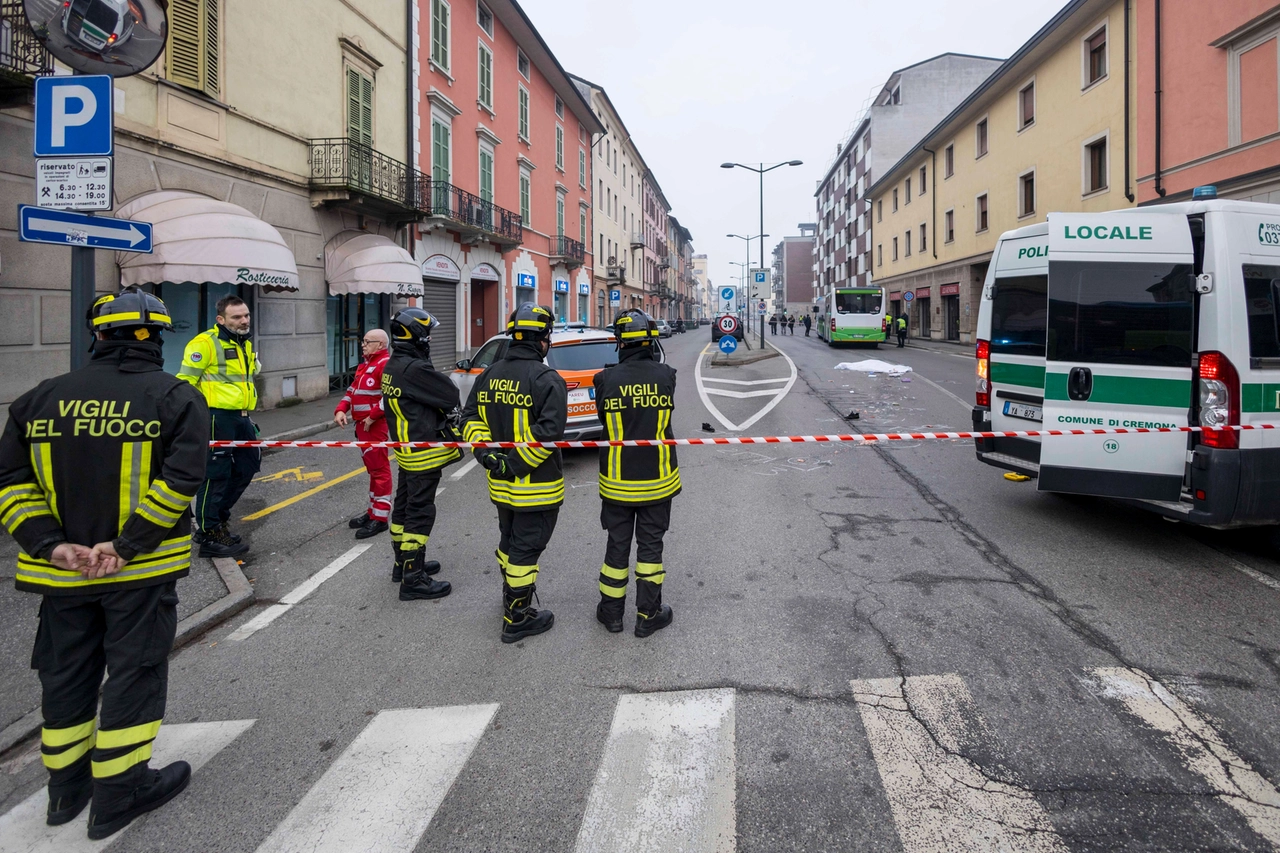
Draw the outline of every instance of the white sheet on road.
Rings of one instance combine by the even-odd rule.
[[[876,359],[868,359],[857,362],[845,362],[836,365],[834,369],[880,374],[881,373],[895,376],[913,371],[910,366],[894,364]]]
[[[396,853],[413,850],[500,706],[493,704],[381,711],[365,728],[258,849],[258,853]]]
[[[575,848],[576,853],[730,853],[736,848],[735,692],[730,688],[623,696],[619,699],[599,769],[588,800]]]
[[[124,831],[98,841],[89,840],[86,834],[88,808],[75,820],[57,827],[47,826],[45,822],[48,799],[47,790],[43,787],[0,818],[0,853],[95,853],[126,837],[137,821]],[[154,744],[150,767],[159,768],[173,761],[185,759],[197,771],[256,722],[250,719],[214,722],[162,725]]]

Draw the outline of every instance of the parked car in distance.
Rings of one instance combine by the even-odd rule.
[[[671,325],[664,319],[657,319],[656,323],[660,338],[668,338],[672,336],[673,332]]]
[[[720,322],[723,317],[732,317],[736,320],[738,319],[729,313],[715,318],[712,322],[712,342],[718,342],[725,334],[722,330]],[[745,333],[743,325],[739,319],[735,330],[731,335],[739,341],[745,341]]]

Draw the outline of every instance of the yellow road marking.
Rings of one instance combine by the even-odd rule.
[[[283,470],[279,472],[254,479],[253,482],[267,482],[291,479],[296,482],[303,482],[315,480],[323,480],[324,474],[318,471],[314,472],[303,472],[304,465],[290,469]]]
[[[256,520],[301,501],[330,487],[366,472],[365,467],[361,467],[327,482],[276,504],[242,518],[242,522]]]

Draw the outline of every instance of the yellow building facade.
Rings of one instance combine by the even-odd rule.
[[[1125,0],[1079,0],[1068,5],[872,186],[872,281],[886,288],[889,311],[896,317],[906,312],[911,336],[973,343],[980,293],[996,242],[1003,232],[1044,220],[1050,211],[1101,211],[1133,206],[1132,148],[1135,135],[1133,37],[1132,20],[1125,22]]]

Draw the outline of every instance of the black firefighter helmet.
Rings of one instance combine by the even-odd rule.
[[[429,348],[432,332],[441,325],[431,314],[420,308],[411,307],[400,310],[391,321],[391,335],[393,344],[409,345],[424,358],[429,357]]]
[[[87,313],[86,322],[89,329],[95,333],[102,332],[107,339],[160,342],[160,332],[171,331],[173,327],[169,312],[164,303],[156,296],[132,285],[125,288],[118,294],[102,296],[95,301]]]
[[[659,339],[659,332],[655,319],[641,309],[633,308],[620,313],[613,323],[619,349],[626,347],[641,346],[651,346],[651,341]]]
[[[539,341],[549,339],[554,325],[554,315],[549,307],[535,305],[534,303],[523,303],[512,312],[508,321],[507,332],[515,341]]]

